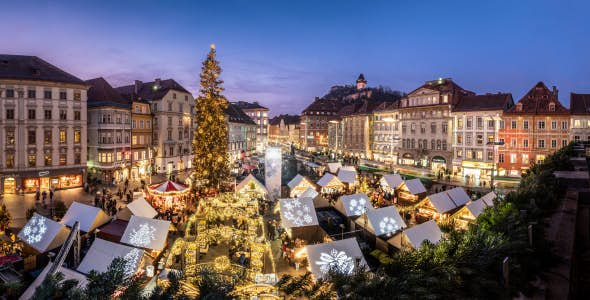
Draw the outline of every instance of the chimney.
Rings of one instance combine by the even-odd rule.
[[[136,95],[139,93],[139,89],[140,90],[143,83],[143,82],[139,80],[135,80],[134,83],[134,92]]]
[[[556,99],[558,99],[558,90],[556,86],[552,86],[553,94]]]

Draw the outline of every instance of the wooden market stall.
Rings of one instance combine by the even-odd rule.
[[[287,183],[288,186],[290,190],[290,197],[292,198],[296,198],[309,188],[315,189],[315,184],[308,178],[299,174],[297,174],[292,180]]]
[[[496,198],[496,194],[492,191],[479,199],[471,202],[464,206],[451,216],[455,222],[456,227],[462,229],[467,228],[468,224],[475,221],[479,215],[480,215],[484,212],[485,208],[494,206],[494,199]]]
[[[246,194],[252,197],[266,197],[268,191],[264,185],[259,181],[250,173],[246,178],[241,181],[236,187],[236,193],[241,194]]]
[[[398,202],[403,205],[407,205],[416,204],[426,196],[426,189],[420,180],[421,179],[410,179],[412,180],[407,180],[402,183],[399,187],[398,194]]]
[[[304,252],[307,256],[308,268],[314,276],[316,280],[325,277],[331,271],[339,272],[347,275],[352,273],[360,266],[366,267],[368,266],[357,241],[355,238],[349,238],[341,240],[306,246]]]
[[[317,181],[317,185],[320,186],[322,194],[323,193],[333,193],[342,192],[344,189],[345,185],[334,175],[330,173],[326,173]]]
[[[121,238],[120,242],[135,247],[150,250],[151,257],[155,257],[163,250],[167,243],[167,238],[171,222],[167,221],[135,216],[132,216]]]
[[[338,172],[338,178],[341,182],[346,184],[349,189],[357,185],[356,175],[357,175],[356,171],[346,170],[345,170],[341,168]]]
[[[126,275],[134,275],[141,267],[144,262],[144,251],[140,249],[96,238],[78,267],[77,271],[87,275],[93,270],[99,272],[106,272],[113,260],[118,257],[124,258],[126,262],[125,265],[125,270]]]
[[[400,214],[395,206],[388,206],[376,209],[368,210],[365,217],[357,218],[355,222],[364,232],[363,237],[371,246],[384,252],[388,252],[390,251],[387,240],[392,236],[403,230],[407,226]]]
[[[427,241],[434,244],[438,243],[442,239],[443,235],[442,232],[434,220],[431,220],[426,222],[409,228],[395,235],[387,241],[393,247],[404,250],[411,250],[420,248],[424,241]]]
[[[95,229],[109,222],[112,219],[100,208],[84,204],[77,202],[73,202],[61,220],[61,223],[71,228],[77,220],[80,225],[80,231],[87,232],[91,232]]]
[[[279,199],[281,222],[283,228],[284,228],[291,239],[299,239],[304,241],[303,244],[311,244],[322,240],[323,236],[320,229],[316,212],[312,198],[289,198],[287,199]]]
[[[69,228],[62,224],[45,217],[35,212],[22,229],[17,235],[25,244],[27,246],[39,253],[45,253],[56,248],[61,246],[66,240],[70,232]]]
[[[453,212],[457,209],[457,205],[452,201],[447,192],[443,191],[438,193],[426,196],[424,199],[417,204],[417,221],[420,222],[426,221],[431,219],[438,220],[446,219]]]
[[[383,189],[385,191],[390,193],[394,193],[403,183],[403,179],[402,179],[400,174],[385,174],[380,180],[380,185]]]

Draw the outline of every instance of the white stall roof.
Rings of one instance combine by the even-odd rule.
[[[395,189],[400,186],[403,182],[402,177],[398,174],[385,174],[381,179],[381,185],[384,186],[394,189]]]
[[[474,201],[470,203],[465,206],[470,212],[474,217],[478,217],[484,210],[487,206],[485,202],[484,201],[480,199],[481,200]]]
[[[426,189],[420,180],[420,179],[415,178],[417,179],[406,180],[405,183],[406,186],[409,192],[414,195],[415,195],[427,192],[426,191]]]
[[[481,197],[480,200],[483,200],[487,206],[493,206],[493,200],[497,198],[497,195],[492,191],[487,194]]]
[[[457,207],[463,206],[471,200],[469,196],[462,187],[457,187],[446,191],[449,196],[454,203],[455,203]]]
[[[446,192],[440,192],[440,193],[429,195],[428,198],[439,214],[440,213],[445,213],[450,211],[456,208],[457,207],[456,205],[451,199]]]
[[[438,243],[442,237],[442,233],[434,220],[431,220],[426,222],[412,227],[405,230],[404,233],[410,242],[414,249],[418,249],[422,244],[426,240],[434,244]]]
[[[328,172],[333,173],[335,174],[342,166],[340,162],[334,162],[332,163],[327,163]]]
[[[338,172],[338,179],[342,182],[352,184],[354,184],[356,180],[356,172],[347,170],[340,169]]]
[[[372,205],[367,195],[363,193],[357,193],[357,194],[341,196],[339,200],[336,204],[336,208],[342,212],[348,217],[359,216],[368,210],[373,209]]]
[[[105,272],[113,260],[118,257],[124,258],[126,262],[125,267],[125,274],[130,275],[135,274],[141,264],[144,253],[144,251],[140,249],[112,242],[97,238],[93,243],[77,269],[80,273],[88,274],[93,270],[100,272]]]
[[[279,199],[280,207],[281,223],[284,228],[302,227],[309,226],[318,225],[318,220],[313,202],[313,198],[288,198],[286,199]]]
[[[300,196],[299,194],[299,198],[312,198],[312,199],[318,196],[319,194],[316,190],[310,187],[309,186]]]
[[[139,198],[127,205],[128,210],[129,209],[133,215],[138,216],[149,218],[154,218],[159,213],[143,198]]]
[[[378,236],[386,234],[393,233],[406,227],[407,227],[395,206],[389,206],[381,208],[367,211],[367,218],[371,227],[376,235]]]
[[[254,182],[255,186],[256,186],[266,192],[268,192],[264,185],[259,181],[251,174],[249,174],[246,178],[239,183],[236,188],[237,191],[240,192],[245,188],[247,188],[250,182]]]
[[[367,266],[367,265],[360,248],[355,238],[351,238],[332,242],[306,246],[306,250],[311,271],[316,279],[322,278],[331,271],[340,272],[346,274],[350,274],[355,270],[356,260],[359,259],[359,266]]]
[[[86,232],[90,232],[96,228],[102,226],[110,221],[110,217],[100,208],[84,204],[77,202],[73,202],[62,219],[61,223],[70,227],[72,227],[77,220],[80,224],[80,230]]]
[[[356,168],[354,166],[350,166],[348,165],[346,166],[341,166],[340,169],[341,170],[351,171],[356,173]]]
[[[28,300],[32,298],[35,293],[36,289],[40,286],[46,277],[48,272],[52,265],[52,263],[49,263],[26,290],[20,297],[19,300]],[[64,277],[63,280],[78,280],[78,288],[83,288],[87,285],[88,281],[86,276],[80,273],[70,269],[61,266],[57,268],[57,272],[62,273]]]
[[[317,182],[317,184],[321,187],[325,187],[331,185],[342,185],[342,183],[337,177],[330,173],[325,173]]]
[[[132,216],[127,226],[121,239],[121,242],[127,244],[141,248],[156,250],[161,250],[164,248],[170,226],[170,221],[158,220],[144,217]]]
[[[304,180],[304,176],[297,174],[292,180],[287,183],[288,187],[291,189],[295,188],[297,186]]]
[[[65,242],[71,230],[62,224],[49,219],[36,213],[32,217],[18,234],[18,237],[31,247],[41,253],[54,249],[62,245]]]

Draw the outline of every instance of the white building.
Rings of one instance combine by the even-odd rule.
[[[269,109],[261,105],[257,102],[250,103],[241,101],[231,103],[233,104],[241,109],[245,114],[251,118],[253,122],[257,125],[256,134],[256,151],[262,154],[268,145],[269,127],[269,120],[268,115]]]
[[[571,141],[583,141],[590,142],[590,94],[578,94],[572,93],[570,100],[571,121],[570,138]]]
[[[228,153],[230,162],[232,162],[255,153],[257,149],[257,129],[259,129],[259,125],[257,124],[237,106],[230,102],[224,111],[228,128]]]
[[[86,176],[87,138],[87,83],[35,56],[7,55],[0,55],[0,193],[14,193],[20,190],[27,192],[46,191],[51,188],[60,189],[82,186]]]
[[[373,152],[373,158],[378,161],[390,163],[397,163],[401,144],[401,123],[399,111],[397,109],[399,102],[384,102],[373,111],[373,132],[372,136],[373,140],[372,144]]]

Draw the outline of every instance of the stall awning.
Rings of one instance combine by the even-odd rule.
[[[426,222],[412,227],[407,229],[403,233],[408,239],[414,249],[418,249],[422,244],[426,240],[434,244],[438,243],[442,238],[442,233],[440,229],[434,220],[431,220]]]
[[[60,223],[54,221],[36,213],[34,213],[31,219],[30,218],[23,228],[18,234],[18,236],[23,242],[41,253],[54,249],[62,245],[65,241],[70,233],[70,229]]]
[[[298,186],[303,182],[307,180],[306,177],[299,174],[297,174],[292,180],[287,183],[288,187],[291,189],[293,189]]]
[[[387,174],[382,177],[380,182],[382,186],[387,187],[391,189],[396,189],[404,182],[399,174]]]
[[[306,250],[311,271],[315,278],[319,279],[329,274],[330,271],[339,272],[345,274],[351,274],[354,272],[357,265],[366,267],[367,263],[355,238],[351,238],[332,242],[306,246]]]
[[[149,218],[154,218],[159,213],[143,198],[139,198],[127,205],[128,210],[129,209],[133,215],[138,216]]]
[[[439,193],[430,195],[426,197],[424,201],[430,201],[430,202],[434,207],[438,213],[443,214],[448,212],[456,208],[457,207],[456,205],[451,199],[445,191]]]
[[[417,179],[406,180],[404,183],[407,189],[411,194],[416,195],[427,192],[426,191],[426,189],[420,180],[420,179],[415,178]]]
[[[449,196],[454,203],[455,203],[457,207],[463,206],[471,200],[469,196],[462,187],[457,187],[446,191]]]
[[[131,245],[136,247],[154,250],[162,250],[165,245],[170,226],[171,221],[158,220],[144,217],[132,216],[121,239],[121,243]]]
[[[80,224],[80,230],[86,232],[90,232],[95,229],[109,222],[111,218],[100,208],[84,204],[77,202],[73,202],[62,219],[61,223],[67,226],[72,227],[77,220]]]
[[[357,193],[357,194],[341,196],[336,203],[335,208],[342,212],[345,216],[350,217],[360,216],[368,210],[374,209],[373,208],[367,195],[363,193]]]
[[[480,200],[483,200],[486,204],[488,206],[493,206],[493,202],[497,197],[497,195],[492,191],[487,194],[481,197]]]
[[[152,185],[149,187],[150,191],[158,193],[176,193],[188,191],[188,187],[182,184],[180,184],[169,180],[162,183]]]
[[[309,226],[318,225],[318,220],[312,198],[289,198],[287,199],[279,199],[280,207],[281,222],[283,227],[286,228],[302,227]]]
[[[77,269],[80,273],[88,274],[93,270],[100,272],[105,272],[115,258],[120,257],[126,260],[125,271],[126,275],[130,275],[135,274],[140,267],[144,253],[144,251],[140,249],[112,242],[97,238],[93,243]]]
[[[299,194],[299,198],[312,198],[312,199],[318,196],[319,194],[316,190],[310,187],[311,188],[307,188],[300,196]]]

